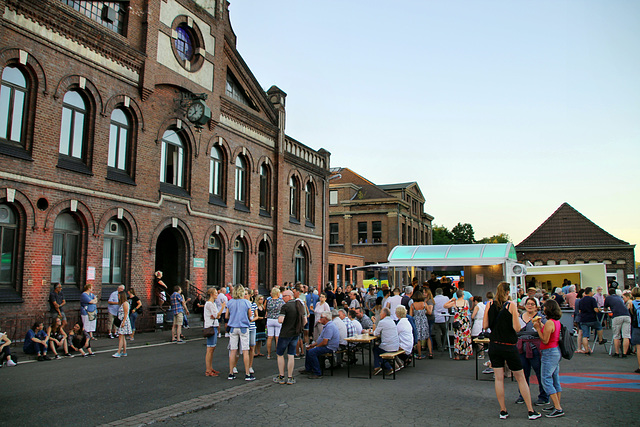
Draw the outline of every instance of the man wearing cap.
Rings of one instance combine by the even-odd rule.
[[[322,372],[319,360],[320,355],[336,351],[339,347],[339,332],[334,323],[330,320],[331,316],[331,312],[323,312],[319,321],[323,325],[323,329],[316,343],[307,346],[307,350],[305,360],[305,369],[298,371],[302,374],[307,374],[309,379],[318,379],[322,378]]]
[[[282,297],[285,303],[282,307],[277,321],[282,324],[277,343],[276,350],[279,375],[274,378],[274,382],[281,384],[296,384],[293,376],[293,372],[295,361],[295,357],[298,338],[304,326],[305,319],[302,303],[294,298],[294,293],[290,290],[286,290],[282,293]],[[284,377],[285,365],[285,351],[287,354],[287,368],[288,378]]]

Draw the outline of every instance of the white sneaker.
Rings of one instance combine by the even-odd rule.
[[[221,338],[222,337],[221,333],[218,333],[218,338]]]
[[[235,374],[239,374],[238,373],[237,367],[234,367],[233,369],[233,373]]]
[[[250,369],[249,367],[249,372],[250,374],[254,374],[255,373],[252,367]],[[10,364],[9,366],[11,366]]]
[[[8,360],[7,359],[6,364],[8,367],[12,367],[18,365],[12,360]]]
[[[229,333],[225,333],[225,338],[229,338],[230,337]]]

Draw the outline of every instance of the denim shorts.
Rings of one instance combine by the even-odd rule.
[[[255,330],[249,330],[249,346],[251,347],[256,345],[256,335],[257,331]]]
[[[214,327],[214,334],[211,336],[207,337],[206,341],[207,347],[216,347],[217,343],[218,335],[218,328],[216,327]]]
[[[582,322],[580,325],[583,335],[584,338],[588,338],[590,335],[590,329],[592,328],[597,331],[602,330],[603,328],[601,322],[597,321],[594,321],[590,322]]]
[[[284,356],[286,350],[288,355],[296,355],[296,348],[298,339],[298,335],[293,337],[279,337],[276,349],[276,354],[279,356]]]

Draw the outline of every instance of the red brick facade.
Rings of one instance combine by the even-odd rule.
[[[123,35],[116,32],[58,0],[0,0],[4,14],[0,24],[0,70],[18,69],[27,80],[22,135],[17,143],[0,134],[0,207],[8,207],[15,217],[15,240],[2,267],[11,269],[10,281],[0,283],[0,301],[3,313],[25,313],[46,310],[53,269],[64,263],[64,291],[72,301],[85,283],[92,283],[98,296],[112,289],[117,280],[103,287],[103,269],[120,269],[121,282],[136,289],[146,305],[151,301],[153,271],[163,270],[170,286],[189,281],[201,289],[212,284],[221,285],[234,281],[234,259],[238,260],[242,283],[256,289],[259,278],[266,288],[296,279],[296,264],[305,282],[319,287],[326,279],[328,243],[325,235],[330,153],[312,149],[284,134],[286,94],[274,86],[265,93],[235,48],[235,35],[230,25],[226,1],[161,0],[157,1],[130,0]],[[85,102],[82,156],[61,155],[61,122],[69,92],[78,93]],[[121,109],[129,119],[126,168],[122,170],[108,166],[114,109]],[[194,94],[203,94],[212,116],[201,128],[188,120],[186,113]],[[188,64],[180,63],[175,54],[177,28],[181,25],[188,30],[196,53]],[[221,154],[222,181],[220,198],[210,195],[211,151],[215,145]],[[114,223],[122,236],[122,263],[105,255],[107,229]],[[63,258],[56,258],[55,235],[78,240]],[[236,201],[237,158],[244,160],[244,202]],[[56,219],[68,213],[80,231],[68,234],[56,229]],[[183,144],[173,157],[168,152],[176,149],[162,139],[171,129]],[[297,219],[290,216],[290,184],[292,176],[296,183]],[[228,94],[228,75],[232,75],[241,100]],[[180,175],[180,168],[183,183],[167,182],[170,174]],[[268,201],[267,209],[261,209],[263,183]],[[218,275],[212,266],[213,257],[220,262]],[[261,182],[261,171],[268,177]]]

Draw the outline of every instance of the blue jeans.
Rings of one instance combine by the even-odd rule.
[[[537,378],[539,386],[539,392],[538,399],[541,400],[548,401],[549,397],[545,391],[542,383],[541,374],[541,357],[540,352],[537,348],[532,350],[533,354],[533,358],[529,359],[526,358],[526,353],[521,353],[520,356],[527,384],[529,384],[529,380],[531,369],[533,368]]]
[[[138,316],[138,313],[136,312],[131,312],[129,316],[130,320],[131,327],[134,332],[136,330],[135,325],[136,320]]]
[[[373,347],[374,363],[374,367],[377,368],[382,366],[387,371],[391,369],[392,365],[387,360],[383,360],[380,356],[382,354],[386,353],[387,351],[380,348],[380,347],[376,345]]]
[[[541,350],[541,378],[544,389],[548,395],[551,395],[562,391],[559,378],[559,364],[562,356],[559,347],[552,348]]]
[[[322,372],[320,365],[319,358],[320,355],[333,352],[326,346],[319,347],[315,347],[311,349],[306,352],[305,361],[305,369],[310,372],[312,372],[316,375],[321,376]]]

